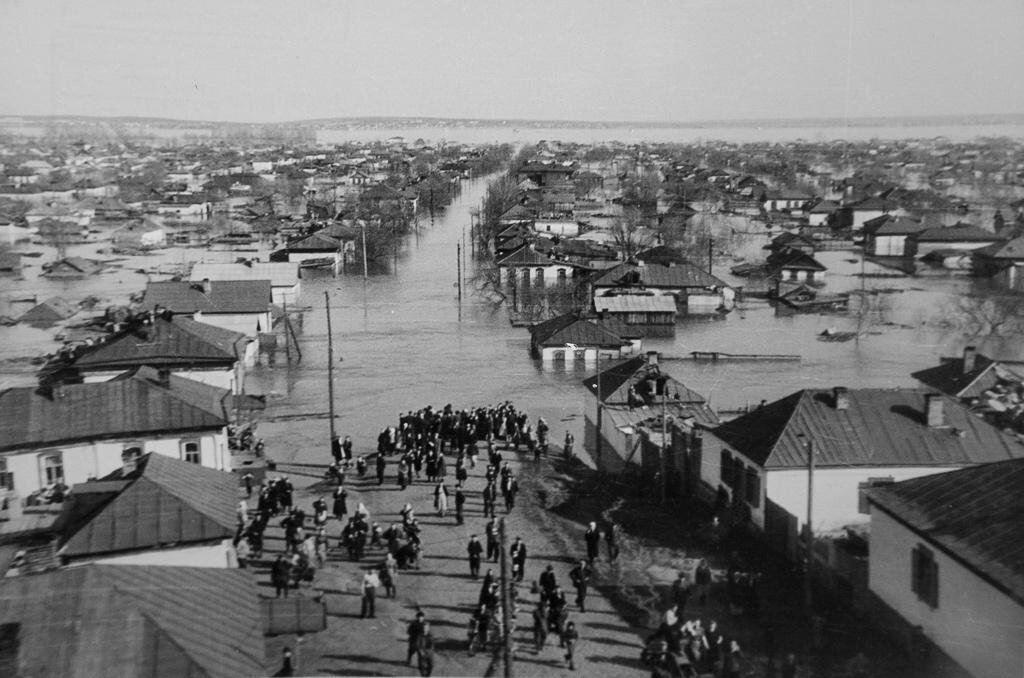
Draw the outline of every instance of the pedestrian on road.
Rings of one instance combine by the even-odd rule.
[[[335,488],[333,495],[333,513],[336,519],[343,520],[347,513],[347,491],[341,484]]]
[[[538,655],[546,644],[547,634],[548,634],[547,625],[547,610],[543,598],[535,607],[532,614],[533,622],[533,638],[535,647],[535,651]]]
[[[499,543],[494,515],[485,526],[485,532],[487,543],[486,558],[490,561],[497,562],[499,557]]]
[[[679,614],[683,616],[690,593],[690,586],[688,581],[684,572],[680,571],[677,578],[673,583],[671,592],[672,598],[672,602],[677,606]]]
[[[572,459],[574,455],[574,436],[567,430],[565,434],[564,443],[564,456],[566,460]]]
[[[598,558],[601,535],[597,527],[596,522],[591,521],[589,524],[584,536],[586,545],[587,559],[591,564]]]
[[[467,627],[467,649],[470,656],[474,656],[479,631],[482,609],[477,609],[471,615]]]
[[[384,484],[387,463],[384,455],[378,454],[376,458],[376,470],[379,486]]]
[[[408,637],[407,646],[407,656],[406,663],[411,664],[413,656],[419,652],[419,640],[423,632],[425,623],[425,616],[422,611],[418,611],[414,619],[407,627],[407,633]]]
[[[353,443],[350,436],[346,435],[342,443],[342,449],[345,466],[347,467],[353,456]]]
[[[493,569],[488,569],[485,575],[482,583],[478,600],[478,605],[484,605],[489,597],[490,589],[494,581]]]
[[[396,587],[398,572],[397,561],[389,552],[385,558],[379,569],[379,575],[381,584],[384,588],[386,597],[390,598],[394,598],[398,592]]]
[[[343,456],[341,440],[339,436],[335,436],[331,442],[331,454],[335,464],[340,466],[342,461]]]
[[[518,481],[514,475],[511,474],[507,476],[504,486],[504,495],[507,512],[511,512],[515,505],[515,499],[519,490]]]
[[[495,507],[497,492],[494,481],[488,482],[483,491],[482,495],[484,506],[484,517],[495,517]]]
[[[478,540],[476,535],[471,535],[467,549],[471,578],[478,579],[481,563],[481,558],[483,550],[483,546]]]
[[[434,640],[429,622],[424,622],[423,626],[423,630],[417,642],[418,662],[419,671],[421,676],[431,676],[434,666]]]
[[[290,570],[290,564],[285,558],[284,554],[279,554],[272,566],[271,571],[271,577],[273,586],[275,587],[276,597],[288,597],[289,580]]]
[[[614,564],[619,556],[619,548],[617,544],[617,526],[614,522],[610,521],[607,524],[605,532],[605,537],[608,554],[609,562]]]
[[[380,585],[380,581],[376,571],[370,570],[364,574],[362,585],[362,605],[361,618],[371,617],[375,617],[375,607],[376,589]]]
[[[545,569],[541,574],[538,581],[539,585],[540,602],[546,603],[554,593],[558,586],[556,576],[553,569],[553,565],[548,564]]]
[[[576,630],[574,622],[569,621],[566,625],[561,635],[561,641],[565,648],[565,659],[570,670],[575,670],[574,659],[574,650],[579,638],[579,634]]]
[[[696,595],[699,604],[702,606],[706,604],[712,580],[712,573],[706,559],[702,559],[699,564],[695,572]]]
[[[520,537],[517,537],[510,550],[510,554],[512,562],[512,570],[513,580],[519,582],[523,582],[527,551],[526,546],[522,541]]]
[[[460,483],[456,488],[455,495],[456,521],[458,525],[464,524],[464,507],[466,499]]]
[[[434,507],[437,511],[439,517],[443,518],[446,514],[448,503],[448,491],[443,481],[439,481],[435,487],[434,494]]]
[[[577,566],[570,572],[570,578],[577,592],[576,603],[581,612],[585,612],[585,604],[591,573],[591,569],[585,560],[581,560]]]

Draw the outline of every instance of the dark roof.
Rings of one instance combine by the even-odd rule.
[[[137,461],[137,471],[125,474],[123,468],[95,483],[107,490],[104,503],[92,500],[82,507],[76,499],[79,492],[101,494],[100,489],[90,487],[90,482],[73,486],[68,505],[60,556],[79,557],[230,538],[235,534],[238,487],[237,477],[232,474],[150,452]],[[122,485],[115,489],[118,480]]]
[[[1024,237],[1018,237],[1006,242],[998,242],[988,246],[973,250],[971,251],[972,256],[990,259],[1000,259],[1014,261],[1024,261]]]
[[[42,302],[25,312],[19,319],[20,322],[31,323],[50,323],[66,319],[74,315],[78,310],[62,297],[52,297]]]
[[[959,224],[954,226],[944,227],[934,227],[925,229],[919,232],[916,237],[918,242],[993,242],[1000,239],[994,233],[970,224]]]
[[[149,282],[145,291],[144,304],[149,309],[160,306],[174,313],[194,313],[198,311],[213,314],[262,313],[268,311],[272,299],[271,284],[270,280],[247,280],[243,281],[209,281],[210,293],[203,292],[203,283],[194,283],[181,281]]]
[[[243,358],[247,341],[245,335],[180,316],[175,316],[170,319],[157,316],[148,324],[139,324],[116,335],[76,356],[74,366],[80,370],[125,369],[142,365],[161,366],[230,366]]]
[[[252,574],[242,569],[100,565],[90,565],[0,580],[0,624],[17,624],[16,674],[24,676],[146,676],[150,678],[210,678],[265,675],[264,662],[265,647],[261,609]]]
[[[228,391],[172,375],[162,384],[156,369],[141,367],[118,378],[106,382],[74,384],[44,388],[21,387],[0,391],[0,451],[52,445],[74,441],[119,438],[176,431],[219,429],[226,425],[225,399]]]
[[[581,347],[595,346],[619,348],[630,343],[592,320],[581,318],[578,313],[570,312],[530,327],[530,331],[534,344],[538,346],[563,346],[567,344],[574,344]]]
[[[921,222],[904,217],[897,217],[890,214],[885,214],[881,216],[864,222],[863,228],[865,233],[877,235],[908,235],[917,233],[921,231],[925,228]]]
[[[790,269],[818,271],[824,271],[828,269],[812,256],[800,250],[785,247],[785,248],[774,253],[769,256],[766,261],[773,270]]]
[[[658,245],[644,250],[636,254],[635,258],[639,261],[646,263],[668,264],[670,263],[683,264],[681,263],[690,264],[682,249],[665,245]]]
[[[941,395],[946,427],[929,428],[925,420],[925,392],[908,389],[852,389],[847,392],[849,404],[846,410],[836,409],[832,391],[807,389],[799,391],[715,428],[712,433],[755,463],[769,469],[807,468],[806,440],[813,440],[816,465],[823,467],[942,466],[957,466],[995,461],[1024,456],[1024,446],[974,415],[953,399]]]
[[[1015,459],[912,479],[869,491],[869,501],[918,533],[1024,605],[1024,473],[1024,459]]]
[[[338,239],[318,232],[290,244],[285,248],[289,251],[300,252],[336,252],[341,250],[342,246],[342,242]]]
[[[639,265],[627,263],[621,264],[607,270],[593,282],[593,287],[601,287],[638,285],[651,288],[696,288],[727,287],[728,285],[702,268],[689,262],[685,262],[670,265],[658,264]]]
[[[962,398],[980,397],[999,382],[1001,368],[998,363],[978,353],[975,357],[974,369],[965,373],[963,357],[955,358],[943,358],[941,364],[912,373],[911,376],[929,387],[951,396]]]
[[[537,252],[527,244],[523,246],[500,259],[495,263],[499,266],[549,266],[563,264],[569,266],[567,262],[559,262]]]
[[[661,370],[660,366],[649,362],[648,356],[641,355],[617,364],[595,376],[583,381],[588,392],[599,395],[604,406],[614,409],[625,409],[629,404],[629,392],[632,385],[646,406],[657,406],[662,402],[661,397],[651,390],[650,381],[662,384],[662,388],[667,395],[666,406],[674,416],[692,418],[704,426],[715,426],[719,420],[714,411],[708,406],[705,398]]]

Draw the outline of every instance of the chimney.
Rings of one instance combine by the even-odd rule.
[[[165,368],[161,368],[157,370],[157,380],[158,384],[165,388],[170,386],[170,376],[171,372],[170,369]]]
[[[656,351],[648,351],[646,355],[647,355],[647,364],[650,365],[657,366],[659,362],[659,353]]]
[[[975,346],[968,346],[964,348],[963,355],[963,374],[967,374],[975,370],[977,351]]]
[[[848,391],[847,387],[837,386],[833,388],[834,406],[836,410],[848,410],[850,404]]]
[[[209,295],[212,289],[212,285],[209,278],[204,278],[202,281],[202,289],[203,293]]]
[[[944,408],[944,401],[942,395],[935,393],[925,394],[925,407],[926,423],[929,428],[938,428],[945,425]]]

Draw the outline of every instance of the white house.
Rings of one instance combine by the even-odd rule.
[[[583,267],[568,261],[556,259],[536,251],[528,243],[511,253],[497,260],[496,264],[499,270],[502,283],[511,286],[517,284],[527,287],[542,288],[551,286],[568,284]]]
[[[920,222],[904,217],[896,217],[887,214],[864,223],[863,230],[865,237],[864,250],[866,254],[874,256],[887,256],[904,257],[911,253],[908,240],[922,231],[924,227]]]
[[[546,219],[538,218],[533,223],[533,229],[536,233],[555,235],[563,237],[574,237],[580,234],[580,225],[576,220],[570,219]]]
[[[151,282],[147,285],[143,302],[146,309],[167,311],[174,315],[186,315],[197,321],[206,323],[254,337],[260,332],[270,332],[272,327],[271,312],[272,294],[270,280],[217,281],[205,280],[198,283],[178,281]]]
[[[599,352],[602,359],[616,360],[639,352],[642,342],[642,333],[630,332],[622,323],[614,323],[615,331],[610,327],[611,323],[600,318],[588,318],[574,312],[569,312],[530,327],[531,341],[531,351],[535,357],[540,357],[544,363],[563,362],[570,364],[579,359],[585,363],[596,362]],[[631,335],[628,339],[615,330],[624,331]]]
[[[190,276],[190,281],[200,283],[204,280],[217,281],[242,280],[270,280],[273,304],[295,303],[299,297],[301,283],[299,265],[294,262],[269,262],[247,261],[240,263],[209,263],[199,262],[193,266]]]
[[[867,498],[871,512],[869,587],[876,597],[976,678],[1018,678],[1024,674],[1024,562],[1024,460],[1017,459],[914,479],[870,491]]]
[[[17,507],[27,500],[46,501],[57,484],[68,486],[105,476],[123,466],[127,460],[153,452],[220,470],[231,470],[226,431],[230,392],[172,375],[145,366],[108,382],[13,388],[0,392],[0,492]]]

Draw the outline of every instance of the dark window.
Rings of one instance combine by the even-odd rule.
[[[939,591],[938,574],[938,568],[932,551],[922,545],[918,545],[912,552],[912,590],[918,598],[933,608],[937,608]]]
[[[13,473],[8,471],[6,459],[0,458],[0,490],[14,491],[14,480]]]
[[[197,464],[201,464],[201,459],[200,446],[198,442],[191,441],[183,444],[182,449],[182,459],[187,462]]]
[[[760,478],[757,470],[753,467],[746,467],[746,482],[745,486],[746,496],[746,500],[749,505],[754,508],[758,508],[760,504]]]
[[[894,483],[894,478],[890,476],[888,477],[871,477],[866,481],[858,484],[858,494],[859,504],[858,509],[860,514],[870,514],[870,509],[867,497],[867,493],[871,488]]]
[[[721,478],[723,483],[731,488],[734,484],[733,469],[733,459],[731,454],[726,450],[722,450],[721,455]]]

